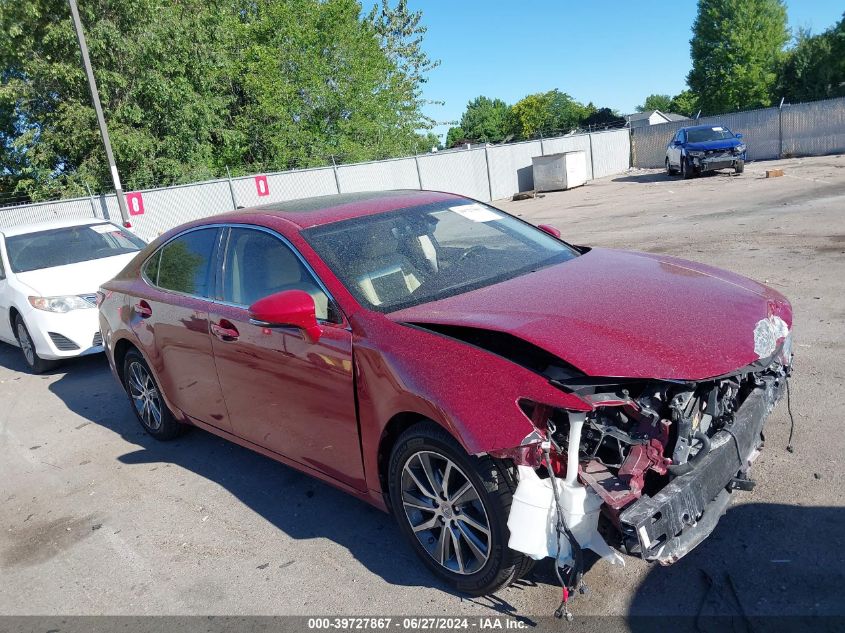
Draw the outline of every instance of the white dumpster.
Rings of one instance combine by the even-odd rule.
[[[565,190],[586,184],[587,174],[586,153],[580,150],[549,155],[533,157],[532,159],[534,186],[536,192],[546,191]]]

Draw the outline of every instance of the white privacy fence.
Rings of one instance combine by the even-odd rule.
[[[454,150],[397,159],[255,175],[126,193],[133,231],[148,240],[173,227],[188,221],[229,211],[237,207],[248,207],[281,201],[315,196],[373,190],[420,189],[447,191],[483,201],[507,198],[517,192],[533,189],[532,157],[576,150],[586,151],[589,179],[623,172],[629,167],[631,149],[628,129],[608,131],[462,150]],[[63,218],[99,217],[120,221],[120,214],[114,194],[96,196],[52,202],[0,208],[0,227]]]
[[[695,121],[687,120],[631,129],[632,163],[634,167],[646,168],[663,167],[668,143],[680,127],[692,125],[715,125],[725,126],[735,133],[742,133],[746,144],[749,160],[761,160],[792,156],[823,155],[845,152],[845,97],[808,103],[792,104],[777,108],[770,108],[705,117]]]

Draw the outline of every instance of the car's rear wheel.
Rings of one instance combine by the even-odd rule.
[[[141,354],[133,348],[125,355],[123,372],[124,386],[133,408],[134,413],[144,429],[153,437],[159,440],[170,440],[180,435],[186,429],[185,425],[178,422],[167,408],[152,372]]]
[[[462,592],[472,595],[486,595],[507,586],[530,570],[530,564],[523,555],[508,548],[509,531],[506,525],[516,481],[514,476],[502,463],[487,456],[477,457],[468,455],[456,441],[437,424],[426,422],[408,430],[398,440],[392,451],[388,474],[389,494],[392,508],[402,530],[421,559],[436,575]]]
[[[38,356],[35,345],[25,324],[21,316],[17,315],[15,319],[15,332],[17,340],[26,362],[30,370],[35,374],[40,374],[54,368],[58,365],[58,361],[44,359]]]

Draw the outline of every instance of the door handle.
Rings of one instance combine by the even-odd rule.
[[[134,305],[134,311],[142,318],[148,318],[152,316],[152,312],[151,308],[147,302],[142,300]]]
[[[221,321],[221,324],[213,323],[209,326],[211,331],[220,341],[229,342],[236,341],[239,337],[239,331],[232,324],[227,321]]]

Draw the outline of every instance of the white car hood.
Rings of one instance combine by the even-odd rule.
[[[15,278],[41,296],[55,296],[89,294],[95,292],[102,284],[111,279],[127,265],[137,254],[133,252],[111,257],[85,261],[68,265],[17,273]]]

